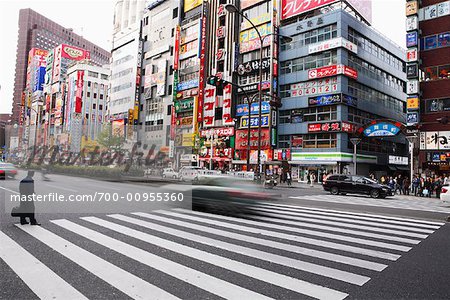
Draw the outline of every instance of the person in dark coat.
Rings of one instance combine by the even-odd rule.
[[[26,220],[27,216],[29,218],[31,225],[40,225],[35,218],[35,207],[34,202],[32,196],[34,193],[34,182],[33,178],[34,174],[34,171],[28,171],[27,176],[21,180],[19,187],[20,194],[21,198],[20,205],[20,221],[21,225],[30,224]]]

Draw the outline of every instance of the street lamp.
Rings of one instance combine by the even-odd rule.
[[[258,74],[259,78],[258,97],[259,97],[258,101],[259,105],[258,120],[258,141],[257,164],[257,174],[259,175],[261,171],[261,126],[262,108],[261,110],[262,102],[262,86],[263,82],[262,77],[263,72],[262,68],[263,56],[264,40],[269,36],[276,35],[274,34],[268,34],[263,37],[253,22],[245,15],[233,4],[226,4],[224,8],[230,13],[237,13],[243,18],[247,20],[251,26],[256,32],[260,41],[259,56],[259,72]],[[293,41],[291,37],[283,36],[278,34],[278,36],[282,38],[287,42]],[[250,109],[249,111],[249,116],[248,123],[251,119]]]
[[[350,138],[350,140],[354,147],[353,158],[353,165],[354,163],[353,170],[353,175],[357,175],[357,145],[361,142],[361,138]]]

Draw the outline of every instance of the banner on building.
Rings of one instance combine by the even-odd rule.
[[[261,126],[262,127],[268,127],[269,125],[269,116],[268,114],[266,115],[262,115],[261,118],[261,122],[259,122],[259,116],[255,116],[250,118],[250,127],[254,128],[257,127]],[[243,116],[245,117],[241,117],[240,122],[240,128],[244,128],[248,127],[249,117],[247,116]]]
[[[307,12],[338,1],[339,0],[281,0],[281,19],[284,20],[288,18],[302,14]]]
[[[222,115],[222,119],[223,125],[234,125],[234,121],[231,114],[232,110],[232,86],[233,85],[230,84],[226,85],[223,91],[223,100]]]
[[[214,126],[215,117],[216,97],[216,88],[211,86],[207,86],[205,89],[203,108],[203,126],[205,127],[209,127]]]
[[[312,79],[328,77],[333,76],[340,74],[343,74],[351,78],[356,80],[358,76],[358,71],[348,66],[340,64],[337,65],[327,66],[308,70],[308,79]]]
[[[199,6],[203,3],[203,0],[184,0],[184,11],[185,13]]]
[[[77,82],[76,87],[77,87],[76,91],[75,102],[75,113],[81,113],[82,111],[82,100],[84,81],[84,70],[78,70],[77,73]]]

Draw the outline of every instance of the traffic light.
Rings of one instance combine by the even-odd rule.
[[[281,98],[275,97],[276,98],[272,98],[269,102],[269,105],[274,108],[281,108],[282,106]]]
[[[128,111],[128,123],[129,125],[133,125],[134,123],[134,109],[131,109],[131,107]]]
[[[223,95],[223,89],[226,84],[228,84],[229,83],[225,81],[217,76],[209,76],[207,80],[207,84],[211,85],[216,87],[216,95],[220,95],[219,96]]]

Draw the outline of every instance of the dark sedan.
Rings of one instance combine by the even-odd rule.
[[[336,195],[342,194],[344,195],[348,193],[355,194],[364,194],[369,195],[373,198],[384,198],[393,194],[390,188],[386,185],[382,185],[371,179],[366,177],[361,176],[349,175],[330,175],[324,180],[323,187],[325,191],[331,192],[331,194]]]

